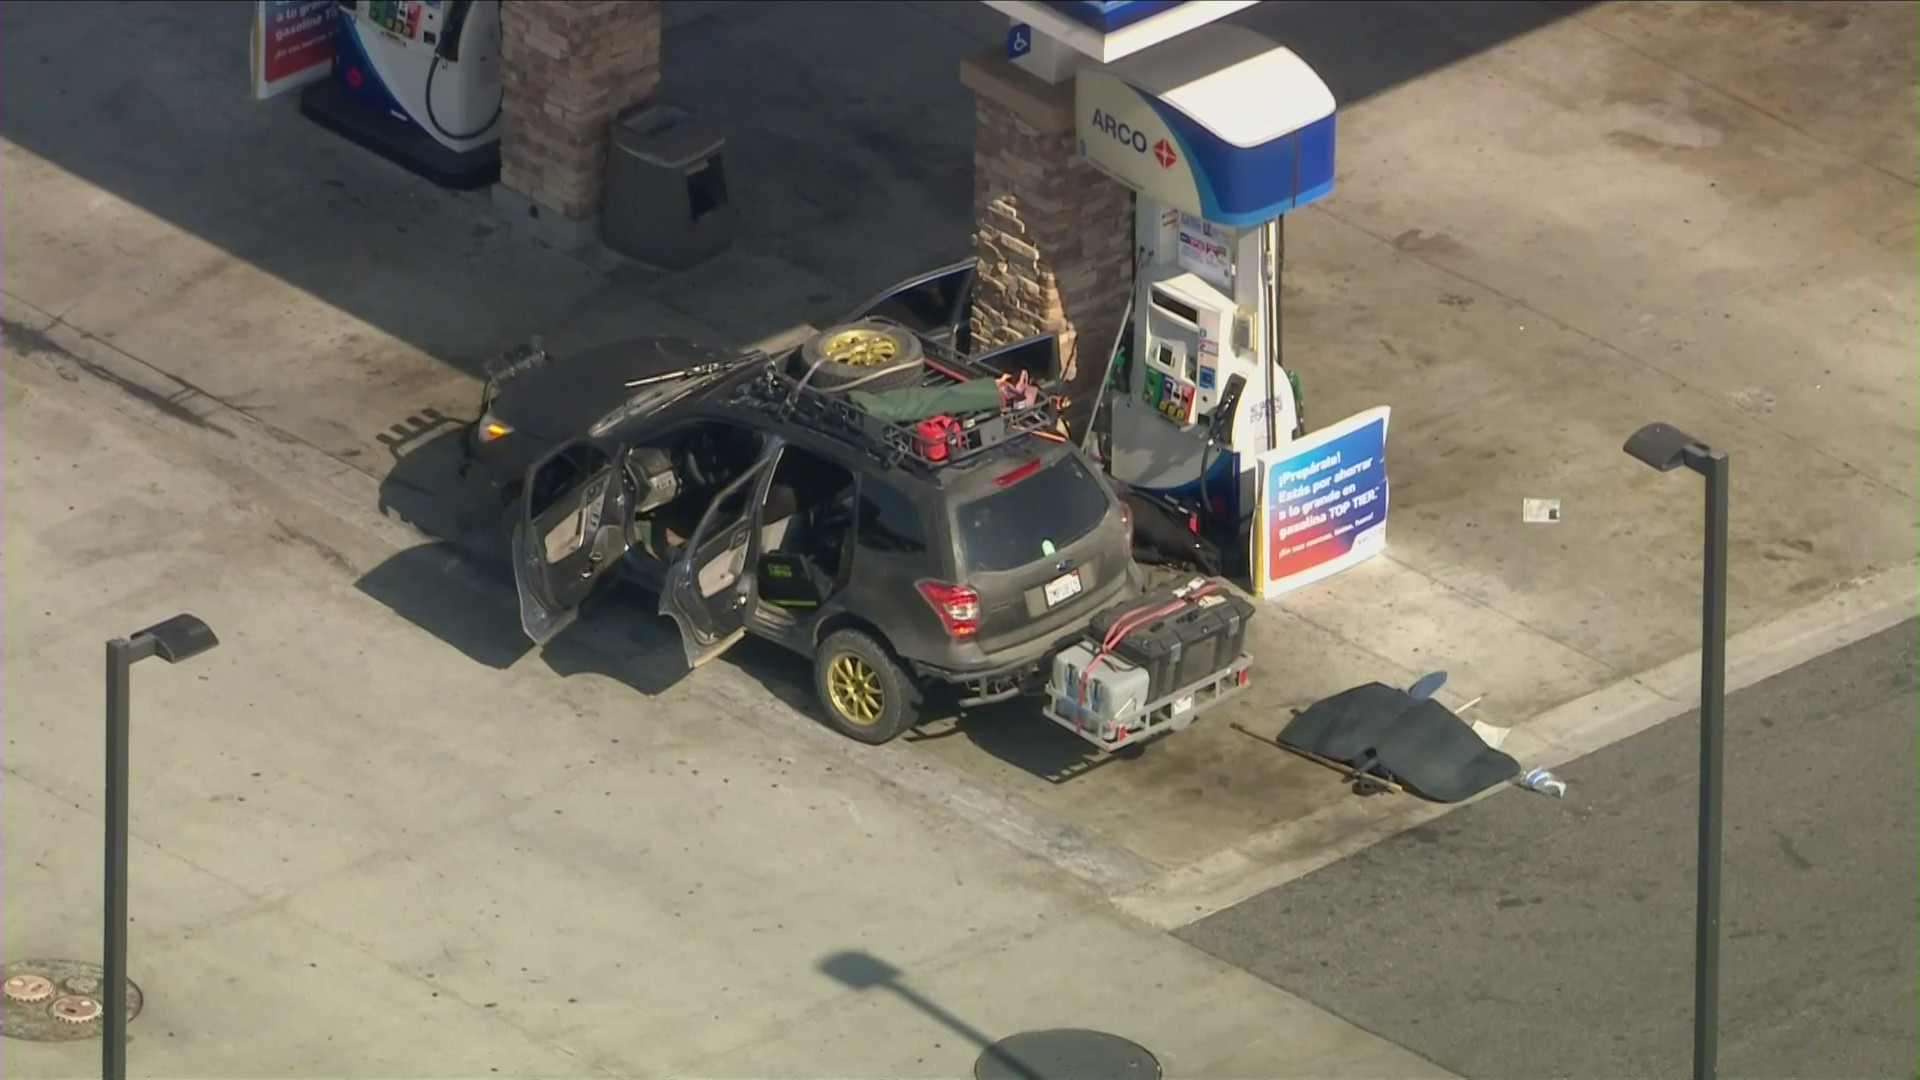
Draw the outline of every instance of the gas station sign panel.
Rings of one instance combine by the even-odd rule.
[[[1252,535],[1254,582],[1262,598],[1271,598],[1325,578],[1385,550],[1388,507],[1388,482],[1385,454],[1390,409],[1379,406],[1312,433],[1291,444],[1259,455],[1256,497],[1258,510]]]
[[[1173,130],[1149,104],[1147,97],[1107,70],[1089,68],[1076,74],[1077,137],[1079,153],[1090,163],[1141,194],[1191,215],[1203,215],[1202,203],[1191,163],[1180,152]]]
[[[257,0],[254,9],[249,56],[255,97],[262,100],[326,77],[330,70],[334,54],[335,28],[333,0]]]
[[[1294,53],[1241,28],[1213,24],[1107,65],[1082,68],[1075,75],[1077,149],[1088,162],[1144,196],[1219,226],[1242,228],[1264,223],[1331,194],[1334,178],[1335,100],[1317,74]]]

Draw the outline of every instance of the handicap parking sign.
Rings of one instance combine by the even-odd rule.
[[[1033,31],[1028,24],[1014,24],[1009,30],[1006,39],[1006,54],[1009,59],[1018,59],[1031,52]]]

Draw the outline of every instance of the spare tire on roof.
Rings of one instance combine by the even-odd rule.
[[[923,347],[918,337],[905,328],[883,320],[873,319],[830,327],[814,335],[801,348],[798,375],[804,377],[810,368],[813,372],[807,385],[824,390],[858,384],[858,389],[873,392],[916,386],[922,382]]]

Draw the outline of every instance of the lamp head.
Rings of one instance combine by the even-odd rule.
[[[1704,444],[1669,424],[1656,422],[1646,425],[1634,433],[1626,442],[1623,448],[1628,455],[1661,472],[1666,472],[1688,462],[1689,457],[1706,454],[1709,450]]]
[[[209,651],[219,644],[217,637],[205,622],[194,615],[183,613],[134,633],[132,640],[151,639],[155,655],[170,663],[177,663]]]

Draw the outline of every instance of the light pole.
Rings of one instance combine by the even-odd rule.
[[[107,819],[105,860],[104,1022],[103,1069],[104,1080],[126,1080],[127,974],[127,885],[129,820],[130,678],[132,664],[155,655],[171,664],[194,657],[217,646],[218,640],[208,625],[198,617],[182,613],[127,637],[106,642],[106,785]]]
[[[1717,1060],[1723,778],[1729,463],[1727,455],[1665,423],[1651,423],[1634,433],[1623,446],[1627,454],[1663,473],[1683,465],[1705,478],[1705,523],[1700,726],[1700,760],[1696,927],[1694,1080],[1714,1080]]]

